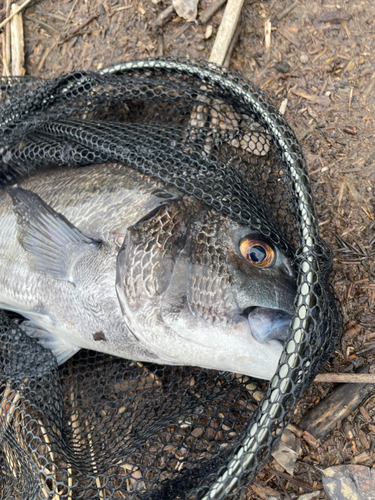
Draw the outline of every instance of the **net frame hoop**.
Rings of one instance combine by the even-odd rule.
[[[295,309],[299,311],[293,318],[290,327],[295,331],[291,341],[300,347],[306,337],[308,328],[310,323],[306,308],[299,308],[303,304],[311,307],[315,300],[313,289],[316,277],[316,263],[312,255],[315,250],[318,231],[314,204],[308,190],[305,160],[299,148],[295,135],[281,114],[277,112],[277,120],[271,116],[263,102],[257,99],[240,85],[231,79],[220,74],[220,66],[212,64],[212,71],[184,62],[176,62],[168,60],[149,59],[145,60],[131,61],[110,66],[99,71],[102,75],[135,70],[160,69],[172,72],[185,73],[219,85],[236,97],[256,115],[275,140],[282,153],[291,177],[299,211],[301,247],[301,254],[305,259],[298,274],[298,291],[295,303]],[[227,467],[201,496],[201,500],[218,500],[223,498],[237,485],[237,477],[241,470],[250,466],[255,457],[257,443],[266,440],[269,435],[268,425],[276,414],[280,406],[279,402],[282,396],[288,389],[291,383],[291,375],[287,377],[281,373],[283,369],[282,361],[287,353],[289,342],[284,347],[283,353],[276,373],[269,384],[273,391],[263,402],[260,408],[259,418],[251,425],[243,441],[229,462]],[[292,372],[298,369],[298,355],[290,365]],[[308,286],[309,294],[303,295],[300,290],[304,284]],[[285,129],[292,135],[294,148],[285,133]],[[278,390],[277,386],[281,378],[283,382]],[[264,95],[262,95],[265,103],[269,105]]]

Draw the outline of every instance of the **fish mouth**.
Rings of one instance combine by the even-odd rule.
[[[289,336],[289,327],[292,316],[290,313],[280,309],[267,308],[256,306],[245,308],[241,315],[247,319],[250,327],[251,335],[254,339],[261,343],[265,343],[275,339],[283,345]]]

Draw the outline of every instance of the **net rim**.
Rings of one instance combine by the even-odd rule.
[[[124,74],[135,70],[140,71],[159,70],[180,75],[186,74],[221,87],[256,115],[262,125],[274,139],[283,156],[284,162],[289,171],[298,210],[298,227],[300,242],[297,258],[299,259],[298,288],[295,304],[295,313],[289,329],[289,338],[285,346],[275,374],[270,383],[268,392],[251,421],[241,443],[226,466],[221,468],[221,473],[209,474],[210,486],[196,486],[200,500],[223,499],[238,483],[239,478],[256,459],[256,450],[265,442],[273,438],[275,444],[277,437],[271,437],[270,425],[282,405],[281,401],[292,385],[294,380],[300,369],[300,359],[298,355],[304,341],[308,336],[310,318],[304,305],[311,309],[314,301],[314,284],[319,267],[318,256],[321,244],[313,199],[311,195],[306,163],[296,136],[283,117],[264,93],[245,79],[240,74],[211,63],[165,58],[151,58],[116,64],[100,70],[95,74],[106,75]],[[65,86],[59,88],[60,95],[69,92],[76,85],[81,85],[91,76],[81,74],[81,80],[69,81],[68,75],[65,79]],[[57,96],[51,95],[42,103],[47,107]],[[285,358],[289,361],[289,370],[285,375]],[[15,114],[10,118],[17,121],[20,117]],[[308,293],[302,293],[305,284],[308,288]],[[255,87],[256,94],[251,91]]]
[[[162,69],[179,73],[187,73],[215,84],[219,84],[232,93],[259,116],[260,120],[267,130],[276,140],[291,174],[293,186],[299,209],[299,219],[301,223],[299,230],[301,255],[311,261],[313,269],[308,266],[308,273],[303,268],[299,269],[297,282],[299,291],[295,300],[295,307],[297,314],[293,317],[289,331],[293,330],[294,334],[284,347],[283,354],[287,353],[288,346],[291,340],[298,346],[302,344],[308,333],[309,319],[307,315],[301,317],[302,308],[298,307],[304,303],[312,304],[314,300],[313,286],[315,278],[316,263],[314,263],[312,255],[316,252],[317,240],[319,234],[314,204],[308,189],[306,164],[296,136],[282,115],[275,109],[278,121],[274,122],[263,102],[258,101],[238,83],[234,82],[232,78],[224,76],[220,66],[210,63],[210,70],[202,69],[199,65],[181,61],[176,62],[166,58],[160,59],[153,58],[121,63],[104,68],[98,72],[103,75],[107,74],[122,73],[136,69]],[[228,463],[226,468],[201,496],[199,500],[219,500],[223,498],[236,486],[239,475],[244,468],[248,468],[255,457],[255,449],[259,441],[266,439],[269,432],[269,425],[279,409],[279,402],[284,392],[291,383],[295,372],[299,370],[298,362],[299,358],[295,355],[295,361],[287,377],[282,375],[284,356],[282,355],[279,362],[277,371],[270,382],[270,387],[274,389],[263,401],[254,423],[250,425],[241,445]],[[301,293],[302,285],[306,283],[310,287],[310,292],[307,297]],[[276,388],[281,378],[284,384],[281,390]],[[262,93],[265,102],[269,107],[270,102]],[[290,133],[285,135],[285,129]],[[289,139],[293,139],[292,145]]]

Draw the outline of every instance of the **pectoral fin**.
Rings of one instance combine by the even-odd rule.
[[[12,188],[7,191],[13,200],[14,210],[17,215],[20,229],[19,234],[20,243],[28,253],[29,259],[35,271],[50,275],[57,279],[68,281],[74,283],[73,271],[75,263],[80,255],[88,250],[95,250],[101,243],[85,236],[62,215],[56,212],[35,193],[19,188]]]
[[[56,336],[54,334],[47,331],[32,321],[26,321],[22,323],[21,327],[25,332],[29,336],[33,338],[39,342],[43,347],[51,350],[57,359],[58,366],[62,364],[70,358],[80,350],[80,348],[73,345],[64,343]]]

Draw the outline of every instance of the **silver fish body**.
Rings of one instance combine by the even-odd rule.
[[[37,175],[17,185],[0,191],[0,308],[16,311],[29,320],[24,324],[28,334],[38,339],[44,346],[53,349],[60,364],[82,347],[130,359],[166,364],[191,365],[236,372],[269,380],[274,373],[282,350],[281,340],[285,340],[296,291],[295,276],[288,260],[277,248],[273,265],[268,268],[258,268],[245,260],[239,250],[239,242],[247,237],[258,239],[259,235],[173,189],[167,188],[123,165],[111,164],[77,169],[60,169]]]

